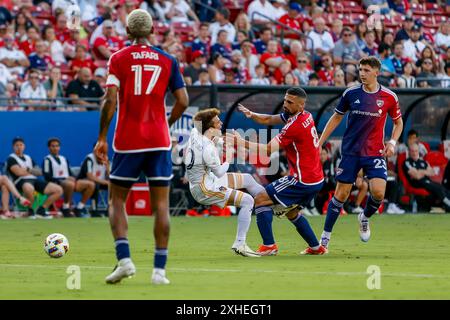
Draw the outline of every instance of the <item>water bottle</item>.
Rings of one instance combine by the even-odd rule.
[[[412,206],[412,211],[413,213],[417,213],[418,207],[417,202],[414,198]]]

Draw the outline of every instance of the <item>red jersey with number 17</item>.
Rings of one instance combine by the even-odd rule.
[[[281,117],[286,123],[281,132],[276,137],[281,146],[286,150],[286,154],[290,171],[289,175],[294,176],[301,183],[309,185],[313,185],[321,183],[324,179],[322,167],[320,159],[319,143],[319,139],[311,113],[304,111],[288,118],[283,113]]]
[[[171,150],[171,143],[166,113],[165,98],[168,89],[174,91],[185,86],[177,62],[174,57],[159,49],[144,44],[135,44],[118,51],[111,56],[108,65],[108,71],[107,86],[116,86],[119,90],[118,98],[117,119],[113,144],[114,151],[118,153],[131,153],[164,150]]]

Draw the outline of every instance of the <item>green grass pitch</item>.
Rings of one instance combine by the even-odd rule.
[[[215,217],[201,218],[171,217],[171,234],[167,272],[172,283],[168,286],[154,286],[150,284],[153,256],[153,219],[148,217],[129,217],[131,253],[137,268],[137,275],[116,285],[104,284],[104,277],[111,272],[115,262],[114,248],[107,219],[93,218],[89,219],[19,220],[0,221],[0,299],[283,299],[450,299],[450,215],[432,215],[411,214],[402,216],[380,215],[371,220],[372,237],[369,243],[363,243],[359,240],[357,217],[353,215],[340,217],[334,231],[329,254],[322,256],[300,256],[299,252],[305,248],[305,244],[288,220],[274,218],[274,232],[281,251],[277,257],[245,258],[234,254],[230,249],[236,230],[236,217]],[[43,252],[43,243],[46,236],[54,232],[62,233],[68,237],[71,251],[61,259],[51,259]],[[81,271],[81,288],[77,290],[67,290],[66,281],[69,276],[66,272],[69,265],[78,265]],[[369,275],[366,269],[371,265],[379,266],[381,274],[381,288],[369,290],[367,286]],[[255,250],[260,242],[254,216],[247,243]],[[310,221],[317,235],[321,233],[324,217],[310,217]]]

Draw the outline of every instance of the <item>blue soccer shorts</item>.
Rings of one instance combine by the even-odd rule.
[[[110,175],[111,182],[124,187],[130,187],[137,181],[142,173],[145,175],[150,186],[169,186],[171,180],[173,176],[172,171],[172,167],[171,150],[167,151],[153,151],[138,153],[114,153],[112,163],[112,167]]]
[[[353,184],[356,180],[359,171],[362,169],[365,175],[369,180],[373,178],[379,178],[387,180],[387,166],[386,161],[384,157],[366,157],[347,155],[343,155],[339,164],[336,170],[336,180],[342,183]]]
[[[295,177],[291,176],[285,176],[269,184],[265,188],[267,193],[274,203],[275,204],[280,204],[285,207],[288,207],[292,205],[297,204],[304,206],[310,203],[322,188],[323,182],[317,184],[311,185],[304,184],[299,182]]]

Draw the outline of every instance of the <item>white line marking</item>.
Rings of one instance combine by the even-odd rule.
[[[269,273],[286,274],[309,275],[353,276],[367,276],[367,272],[332,272],[310,271],[269,270],[257,269],[220,269],[198,268],[167,268],[167,271],[178,272],[209,272],[232,273]],[[383,272],[382,276],[394,277],[427,278],[440,278],[449,279],[450,275],[426,274],[404,273],[395,273]],[[58,266],[46,265],[37,265],[15,264],[0,264],[0,268],[34,268],[57,269],[66,269],[67,266],[63,265]],[[89,269],[103,269],[112,271],[113,267],[101,266],[79,266],[80,268]],[[140,267],[141,270],[153,270],[149,267]]]

